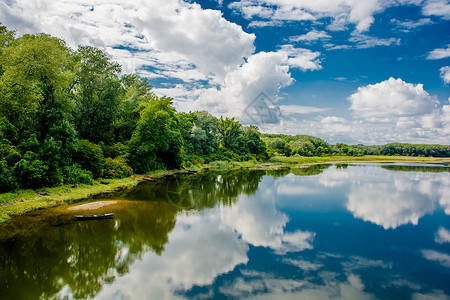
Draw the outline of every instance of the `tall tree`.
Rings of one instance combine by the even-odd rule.
[[[172,104],[172,98],[163,97],[161,98],[156,98],[147,104],[144,104],[141,113],[141,117],[130,141],[130,162],[133,169],[139,173],[145,173],[151,170],[163,168],[175,168],[181,166],[182,162],[182,157],[181,153],[183,142],[179,127],[179,122]]]
[[[9,43],[8,47],[4,48],[1,55],[2,75],[0,79],[0,115],[8,120],[16,129],[21,140],[35,133],[40,141],[43,141],[54,123],[64,117],[72,109],[70,101],[67,97],[67,90],[74,75],[68,67],[71,53],[64,41],[45,34],[36,35],[25,35]]]
[[[130,139],[139,119],[139,113],[138,108],[141,103],[147,103],[156,98],[147,80],[144,79],[135,74],[127,74],[122,77],[120,81],[122,89],[122,93],[119,100],[117,115],[113,124],[115,141],[124,143]]]
[[[14,42],[14,38],[15,32],[13,31],[8,30],[7,27],[2,25],[0,21],[0,58],[1,58],[4,47],[5,49],[13,40]],[[0,77],[3,73],[1,59],[0,61]]]
[[[219,142],[220,146],[236,153],[241,153],[246,152],[245,143],[244,132],[242,124],[234,118],[225,118],[221,117],[219,121],[218,130],[218,134]]]
[[[113,124],[117,116],[121,86],[120,81],[118,76],[121,70],[120,65],[110,61],[106,55],[100,50],[90,46],[80,46],[75,54],[78,62],[76,70],[76,83],[75,88],[76,98],[75,123],[80,137],[96,143],[103,141],[110,144],[114,141],[113,134]]]

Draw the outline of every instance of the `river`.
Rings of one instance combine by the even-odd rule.
[[[77,205],[41,210],[0,225],[0,299],[311,299],[450,299],[450,171],[448,166],[419,164],[348,164],[320,165],[276,171],[256,171],[242,170],[204,173],[140,184],[136,188],[96,199],[108,204],[89,211],[84,211]],[[72,216],[77,213],[100,213],[114,212],[114,218],[105,220],[77,221]]]

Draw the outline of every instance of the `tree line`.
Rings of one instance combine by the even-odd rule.
[[[400,156],[446,157],[450,157],[450,145],[426,144],[391,143],[384,145],[349,145],[342,143],[330,144],[319,138],[306,135],[297,135],[293,136],[278,134],[263,134],[262,139],[267,145],[269,155],[296,156],[318,156],[341,155],[352,156],[375,155]]]
[[[8,191],[20,188],[34,188],[64,184],[91,183],[97,178],[108,178],[128,176],[134,173],[142,174],[157,169],[171,169],[218,160],[263,160],[268,158],[267,150],[257,126],[244,126],[234,118],[217,118],[205,111],[182,113],[176,112],[171,98],[155,96],[148,81],[135,74],[121,75],[121,66],[109,59],[105,53],[95,47],[81,46],[75,51],[68,47],[64,40],[45,34],[27,34],[17,38],[14,32],[0,25],[0,191]]]

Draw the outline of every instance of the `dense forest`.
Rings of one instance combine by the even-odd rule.
[[[95,178],[123,177],[135,173],[142,174],[157,169],[172,169],[218,159],[227,160],[264,160],[268,158],[266,148],[257,127],[243,125],[233,118],[217,118],[204,111],[177,113],[169,97],[156,97],[147,81],[134,74],[121,75],[121,66],[110,60],[101,50],[87,46],[81,46],[75,51],[71,50],[63,40],[45,34],[27,35],[16,38],[15,33],[0,25],[0,191],[65,184],[92,183]]]
[[[255,125],[245,126],[234,118],[217,118],[205,111],[182,113],[176,111],[171,98],[155,96],[148,81],[135,74],[121,74],[121,66],[107,57],[101,50],[88,46],[81,46],[75,51],[68,47],[65,41],[46,34],[24,35],[17,38],[14,32],[0,25],[0,192],[22,188],[34,188],[64,184],[91,183],[97,178],[118,178],[134,174],[144,174],[157,169],[172,169],[207,163],[217,160],[239,161],[256,160],[263,161],[274,155],[292,156],[357,155],[402,155],[450,157],[450,146],[428,145],[391,144],[383,146],[346,145],[342,144],[331,145],[319,138],[301,135],[296,136],[261,134]]]

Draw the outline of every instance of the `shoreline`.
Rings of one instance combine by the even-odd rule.
[[[134,187],[141,182],[145,181],[145,177],[161,178],[168,174],[173,174],[180,170],[157,170],[150,174],[146,175],[137,175],[126,178],[118,179],[105,179],[109,184],[103,184],[97,181],[92,185],[83,184],[77,187],[69,185],[65,185],[57,187],[34,190],[19,190],[15,192],[0,194],[0,224],[15,217],[31,212],[42,209],[71,204],[88,200],[96,196]],[[195,166],[188,168],[197,171],[242,169],[257,170],[273,170],[300,167],[305,167],[318,164],[367,163],[393,163],[400,162],[409,163],[450,164],[450,158],[414,157],[392,156],[327,156],[325,157],[273,157],[265,162],[248,161],[246,162],[236,162],[216,161],[210,164]]]

